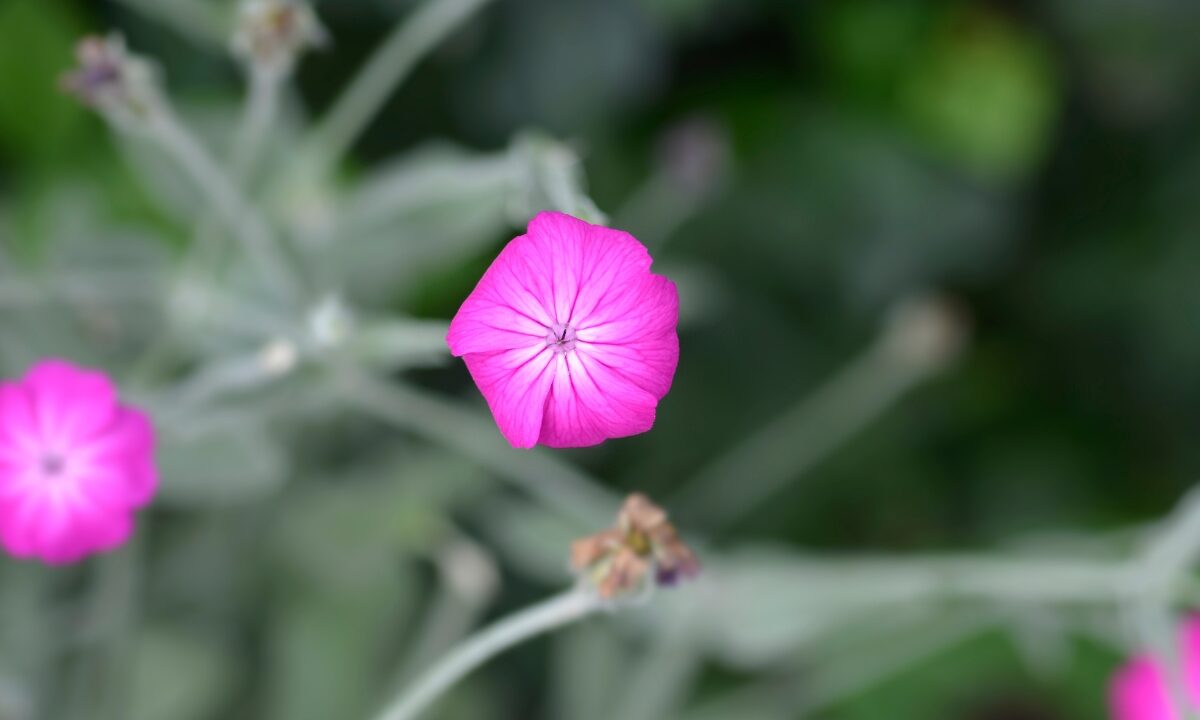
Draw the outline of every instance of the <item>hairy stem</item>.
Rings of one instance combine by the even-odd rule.
[[[699,520],[711,531],[733,524],[839,448],[877,418],[899,398],[928,374],[927,368],[894,362],[883,343],[878,343],[867,350],[819,388],[707,465],[668,503],[683,517]],[[738,485],[732,493],[729,483],[735,480]]]
[[[248,256],[275,291],[288,298],[296,298],[301,294],[294,277],[280,252],[270,228],[262,217],[243,198],[235,181],[225,173],[198,140],[168,111],[162,111],[150,126],[151,135],[198,187],[223,221],[242,244]]]
[[[283,83],[286,75],[273,69],[254,65],[249,69],[247,93],[240,126],[234,144],[234,152],[230,161],[231,173],[237,182],[246,183],[253,177],[258,160],[264,148],[267,136],[277,117]]]
[[[193,43],[205,49],[223,49],[227,41],[227,22],[215,4],[185,0],[117,0],[122,4],[139,12],[148,18],[156,21]]]
[[[248,187],[264,145],[268,132],[274,123],[278,112],[280,97],[286,75],[254,65],[247,70],[247,87],[240,123],[235,136],[232,155],[226,161],[232,183],[240,187]],[[206,278],[217,273],[224,253],[224,238],[219,231],[219,224],[207,217],[200,222],[183,263],[184,277]]]
[[[279,98],[286,74],[252,65],[248,70],[246,97],[241,120],[235,138],[232,156],[226,161],[230,177],[229,184],[245,188],[253,173],[269,130],[274,123],[278,112]],[[220,230],[221,220],[206,214],[198,223],[176,279],[176,292],[185,291],[184,283],[199,283],[205,286],[219,273],[227,242]],[[134,376],[140,379],[154,378],[170,359],[171,351],[182,335],[192,329],[173,323],[158,334],[136,363]],[[292,286],[292,281],[285,277],[279,284],[280,289]],[[267,271],[289,273],[286,267],[275,271],[276,260],[271,260],[272,269]]]
[[[345,92],[341,95],[315,131],[309,147],[322,157],[335,160],[345,153],[367,126],[396,87],[407,77],[418,62],[451,33],[491,0],[428,0],[395,29],[375,53]]]
[[[694,626],[695,620],[690,613],[691,607],[686,606],[666,621],[666,625],[642,653],[638,660],[625,670],[624,689],[624,702],[620,704],[620,710],[615,716],[627,720],[655,720],[677,716],[680,703],[686,696],[700,669],[702,654],[695,640]]]
[[[580,588],[574,588],[503,619],[474,635],[452,650],[378,715],[376,720],[412,720],[418,717],[451,687],[473,670],[503,651],[536,636],[573,622],[594,612],[603,606],[595,596]]]
[[[519,451],[509,447],[489,420],[472,411],[420,390],[378,380],[364,373],[350,373],[343,377],[343,392],[350,403],[375,417],[423,437],[432,442],[459,452],[517,485],[588,531],[608,524],[620,504],[620,500],[579,470],[549,454],[536,451]]]
[[[1188,699],[1185,675],[1172,610],[1172,603],[1200,551],[1200,490],[1193,490],[1178,503],[1177,507],[1145,549],[1136,574],[1130,584],[1134,596],[1129,605],[1141,642],[1167,665],[1168,702],[1174,707],[1176,716],[1188,720],[1196,719],[1198,710]]]
[[[464,537],[455,537],[437,552],[435,559],[440,582],[435,595],[430,601],[417,638],[413,642],[397,676],[399,681],[406,684],[418,676],[421,670],[467,635],[494,594],[498,579],[494,561],[485,550]]]

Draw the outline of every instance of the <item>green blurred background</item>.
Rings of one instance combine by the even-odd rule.
[[[720,549],[752,544],[778,551],[977,551],[1062,530],[1096,537],[1162,516],[1200,473],[1200,4],[1190,0],[909,1],[879,0],[496,0],[421,63],[356,145],[342,181],[351,186],[394,157],[437,140],[490,154],[531,129],[563,139],[580,154],[592,200],[653,250],[657,269],[679,280],[684,302],[679,373],[650,434],[562,455],[616,490],[667,499],[716,457],[798,403],[869,345],[896,301],[931,289],[951,297],[969,319],[970,337],[960,356],[729,527],[708,527],[704,507],[678,510],[677,524]],[[135,601],[91,586],[108,576],[94,565],[56,572],[9,562],[2,569],[0,719],[89,717],[97,697],[134,720],[228,718],[328,719],[358,717],[377,704],[435,599],[445,525],[487,548],[504,582],[472,621],[518,607],[555,587],[506,545],[537,545],[537,519],[518,494],[480,479],[488,470],[346,413],[288,424],[269,420],[273,456],[254,440],[216,473],[235,484],[239,470],[265,476],[254,497],[190,504],[185,494],[154,509],[140,534]],[[152,236],[166,257],[183,251],[191,232],[101,123],[56,89],[78,35],[118,28],[136,51],[159,59],[176,103],[215,128],[237,108],[239,73],[223,51],[225,2],[0,0],[0,248],[39,267],[62,236],[83,246],[111,234]],[[742,685],[795,691],[826,651],[796,651],[785,671],[711,659],[689,666],[689,698],[670,717],[1029,720],[1104,717],[1104,685],[1120,651],[1072,633],[1041,651],[999,631],[980,633],[811,712],[749,696],[737,710],[688,710]],[[644,632],[604,620],[521,649],[473,679],[439,711],[442,718],[618,718],[613,699],[635,682],[614,671],[660,648]],[[448,319],[514,227],[450,219],[457,207],[389,225],[437,244],[442,228],[459,240],[362,292],[389,310]],[[324,109],[412,2],[327,0],[316,7],[334,41],[300,66],[290,122]],[[0,355],[6,375],[17,374],[30,356],[62,348],[26,306],[5,306],[0,292]],[[411,384],[480,404],[461,362],[403,372]],[[84,336],[83,360],[119,368],[133,338]]]

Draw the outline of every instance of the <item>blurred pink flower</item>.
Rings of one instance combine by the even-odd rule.
[[[539,443],[553,447],[580,447],[647,431],[654,422],[657,403],[669,390],[678,360],[678,293],[670,279],[650,273],[651,257],[643,245],[627,233],[591,224],[561,213],[545,212],[532,219],[526,233],[509,242],[465,301],[450,325],[447,341],[453,354],[462,358],[487,401],[503,435],[514,447],[529,448]]]
[[[1139,655],[1131,660],[1116,673],[1110,683],[1110,703],[1113,720],[1177,720],[1169,701],[1169,688],[1162,663],[1157,658],[1147,655]],[[1186,621],[1179,631],[1179,650],[1184,667],[1187,700],[1200,709],[1200,615]]]
[[[133,529],[133,511],[149,501],[158,483],[153,455],[154,438],[151,425],[144,413],[119,403],[113,383],[102,373],[78,368],[64,361],[44,360],[33,366],[21,380],[0,383],[0,542],[11,555],[22,558],[35,557],[52,564],[68,563],[122,545]]]

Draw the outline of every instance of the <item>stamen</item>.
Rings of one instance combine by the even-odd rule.
[[[42,457],[40,464],[42,472],[47,475],[58,475],[63,471],[65,464],[65,458],[60,454],[56,452],[49,452]]]
[[[576,337],[575,331],[570,325],[563,323],[554,323],[551,327],[546,339],[547,346],[550,346],[557,353],[565,353],[574,349]]]

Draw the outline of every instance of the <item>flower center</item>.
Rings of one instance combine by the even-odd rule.
[[[568,325],[563,323],[556,323],[551,326],[546,339],[547,346],[552,348],[555,353],[564,354],[574,349],[576,340],[576,334],[574,329]]]
[[[51,451],[43,455],[40,460],[40,467],[44,475],[53,476],[59,475],[63,470],[65,466],[65,459],[60,453]]]

